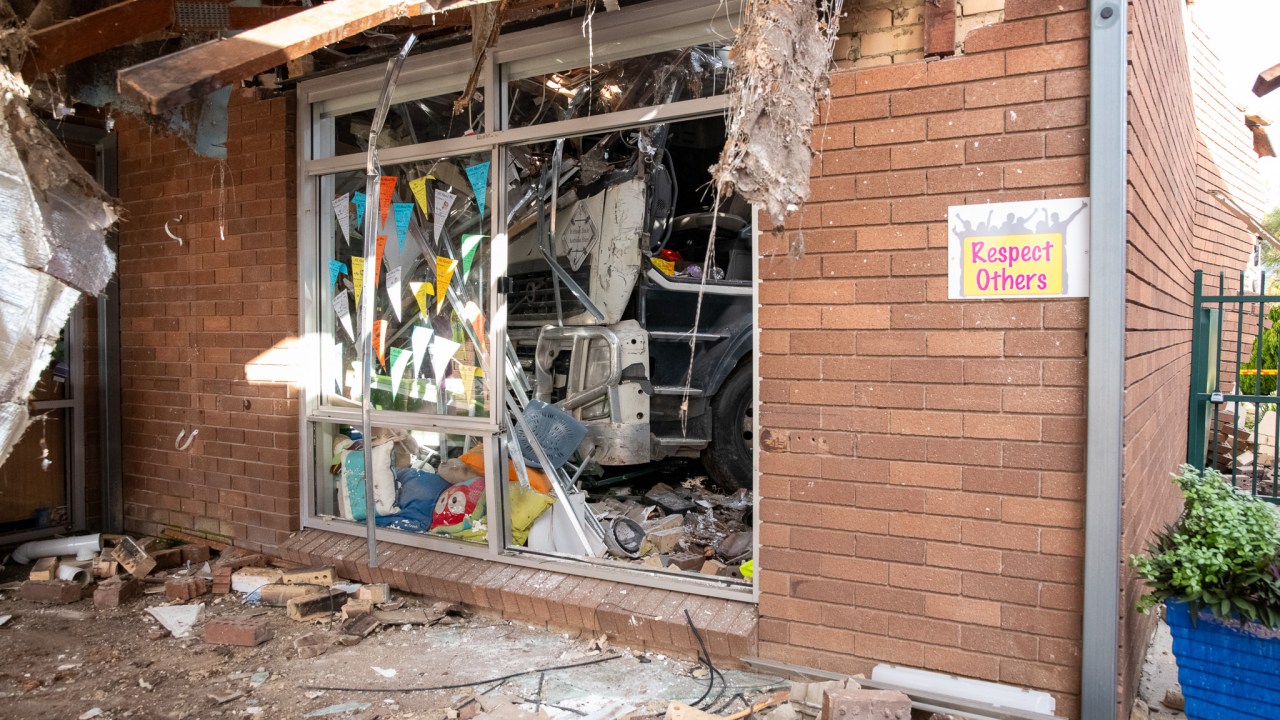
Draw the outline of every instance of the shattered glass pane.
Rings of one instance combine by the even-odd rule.
[[[462,93],[455,92],[397,103],[390,106],[385,125],[379,136],[379,148],[383,149],[456,138],[483,131],[484,105],[483,90],[477,90],[470,105],[460,114],[454,114],[454,104]],[[374,113],[371,108],[334,117],[334,149],[332,155],[340,155],[366,152],[368,148],[368,136]]]
[[[381,243],[373,333],[375,352],[371,382],[371,403],[375,409],[479,417],[490,416],[486,353],[488,345],[488,277],[490,272],[489,203],[489,152],[416,162],[384,168],[383,184],[391,190],[376,242]],[[321,225],[327,256],[321,265],[328,296],[318,306],[326,351],[321,360],[325,404],[358,408],[361,401],[361,359],[356,347],[360,334],[360,307],[357,299],[363,291],[365,248],[362,214],[366,207],[364,175],[353,171],[325,177],[320,184],[326,216]]]
[[[507,127],[516,128],[724,94],[733,72],[728,44],[707,44],[514,79],[508,82],[509,104]]]
[[[486,543],[488,529],[484,463],[482,458],[483,438],[404,427],[373,426],[372,442],[375,470],[368,474],[372,479],[377,526],[384,528],[421,534],[427,534],[476,543]],[[363,441],[358,426],[329,423],[313,423],[316,441],[314,510],[318,516],[365,523],[366,511]]]

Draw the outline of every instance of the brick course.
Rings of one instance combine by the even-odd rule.
[[[852,137],[857,149],[825,154],[813,178],[814,194],[804,220],[806,256],[796,263],[769,251],[789,247],[790,232],[762,240],[761,351],[761,519],[772,532],[761,532],[760,654],[839,671],[867,672],[877,662],[893,662],[1050,691],[1058,697],[1060,715],[1077,713],[1083,507],[1085,300],[958,302],[946,298],[947,205],[1087,195],[1087,143],[1050,141],[1068,132],[1087,138],[1085,102],[1063,88],[1087,86],[1087,57],[1076,50],[1080,40],[1054,19],[1076,17],[1078,6],[1061,10],[1045,9],[968,34],[961,57],[835,73],[827,136]],[[1057,41],[1045,41],[1051,22]]]
[[[230,104],[226,162],[196,157],[180,140],[125,116],[119,122],[119,188],[124,210],[120,231],[120,255],[124,506],[127,530],[155,534],[170,525],[261,550],[276,546],[298,525],[298,395],[290,365],[297,325],[297,293],[293,100],[290,96],[261,101],[234,95]],[[200,431],[187,452],[174,447],[180,432]],[[183,244],[166,237],[163,227],[168,220]]]

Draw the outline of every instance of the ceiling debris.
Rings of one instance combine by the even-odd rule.
[[[1265,128],[1272,123],[1262,115],[1245,115],[1245,123],[1252,133],[1254,151],[1260,157],[1275,157],[1276,154],[1268,134]]]
[[[735,192],[766,209],[775,229],[782,227],[786,215],[797,210],[808,196],[810,170],[813,154],[810,139],[820,93],[825,93],[842,0],[752,0],[747,5],[734,56],[736,71],[730,87],[731,98],[726,143],[718,165],[712,171],[717,191],[727,197]]]
[[[105,232],[117,219],[110,199],[27,107],[28,89],[19,77],[0,64],[0,229],[0,273],[6,280],[0,287],[0,452],[1,464],[30,422],[27,400],[42,371],[48,364],[52,349],[81,294],[98,295],[114,272],[115,258],[105,244]],[[0,35],[0,44],[11,43],[13,34]]]
[[[496,44],[502,23],[510,4],[510,0],[498,0],[497,4],[488,4],[471,8],[472,24],[472,52],[474,65],[464,91],[454,102],[453,111],[455,115],[462,114],[470,107],[488,51]]]
[[[1255,80],[1252,90],[1256,96],[1262,97],[1268,94],[1280,86],[1280,64],[1277,64],[1260,73]]]

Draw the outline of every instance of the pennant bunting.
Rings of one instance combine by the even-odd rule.
[[[355,206],[355,217],[357,221],[357,225],[363,232],[364,224],[364,220],[367,197],[363,192],[356,192],[352,194],[352,201]]]
[[[479,306],[473,301],[468,301],[465,305],[462,312],[463,317],[471,324],[483,352],[487,352],[487,344],[485,332],[485,318]]]
[[[467,404],[474,401],[475,380],[477,376],[477,367],[464,364],[461,368],[461,374],[464,394]]]
[[[430,355],[434,375],[437,385],[443,382],[443,378],[453,356],[461,346],[453,340],[436,335],[430,347]]]
[[[426,183],[427,179],[432,176],[421,176],[410,181],[409,185],[413,195],[425,218],[430,216]]]
[[[428,309],[427,296],[434,296],[434,289],[431,282],[410,282],[410,289],[417,301],[421,314],[424,319],[428,317]]]
[[[352,277],[353,281],[356,305],[359,305],[363,287],[364,273],[364,257],[353,257],[351,261]]]
[[[424,326],[414,325],[411,336],[411,345],[414,370],[414,377],[420,376],[422,368],[423,360],[426,354],[433,335],[433,331]]]
[[[490,161],[485,161],[464,169],[472,187],[474,194],[475,201],[478,207],[481,218],[484,216],[486,192],[490,165]]]
[[[451,281],[451,279],[457,266],[457,260],[439,256],[437,256],[436,261],[436,307],[437,313],[441,309]]]
[[[401,299],[401,282],[402,268],[397,266],[391,269],[387,273],[387,291],[391,306],[395,314],[397,321],[401,321],[401,315],[402,311],[400,299]]]
[[[395,226],[399,245],[399,250],[403,252],[404,245],[412,216],[413,203],[393,203],[393,210]]]
[[[484,239],[485,235],[470,234],[462,235],[462,252],[463,280],[465,281],[469,278],[469,274],[474,258],[482,240]]]
[[[342,275],[348,274],[348,270],[346,264],[340,261],[331,259],[329,262],[330,280],[330,288],[331,294],[335,289],[337,280]]]
[[[396,176],[381,176],[379,188],[379,224],[385,223],[390,208],[393,200],[394,190],[397,180]]]
[[[441,239],[448,214],[457,196],[444,190],[436,189],[434,195],[434,207],[433,224],[434,236],[437,241]]]
[[[378,288],[378,275],[382,265],[383,255],[385,250],[387,239],[386,235],[380,235],[376,237],[375,259],[375,263],[373,271],[375,273],[374,282],[374,287]]]
[[[372,330],[372,343],[375,350],[375,354],[378,359],[381,366],[386,369],[386,337],[387,321],[379,319],[374,322]]]
[[[349,299],[349,294],[345,289],[333,298],[333,308],[344,330],[353,343],[355,341],[354,332],[350,315]]]
[[[351,200],[349,194],[345,194],[333,200],[333,208],[345,243],[349,243],[350,239],[350,210]]]
[[[395,398],[406,368],[411,358],[411,353],[403,351],[401,348],[393,347],[389,352],[391,363],[391,373],[390,371],[392,397]]]

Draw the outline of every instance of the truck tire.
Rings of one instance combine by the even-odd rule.
[[[711,442],[702,454],[703,463],[711,478],[723,491],[730,492],[742,488],[753,490],[753,380],[751,364],[745,364],[733,372],[725,381],[711,403]]]

